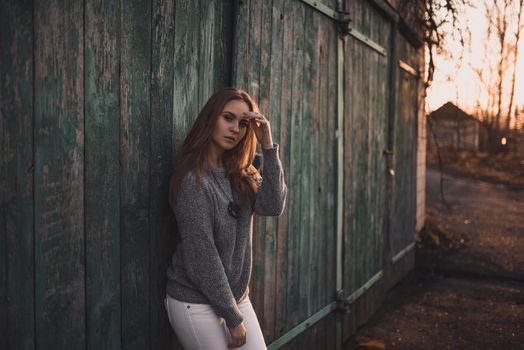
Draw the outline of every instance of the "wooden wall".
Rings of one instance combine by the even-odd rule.
[[[0,349],[72,349],[91,348],[160,349],[176,342],[164,312],[165,274],[173,249],[173,221],[167,199],[167,180],[174,162],[174,154],[203,103],[216,89],[230,84],[230,74],[233,3],[220,1],[128,1],[88,0],[71,2],[53,1],[2,1],[1,57],[2,189],[2,216],[0,240],[1,326]]]
[[[343,279],[344,295],[348,296],[352,294],[383,270],[383,254],[386,225],[386,158],[384,151],[387,147],[387,140],[389,121],[388,109],[390,96],[389,81],[390,68],[388,52],[384,55],[352,36],[347,36],[345,43],[345,76],[344,153],[344,256]],[[346,9],[352,16],[352,26],[357,30],[387,50],[391,39],[391,24],[367,1],[349,1]],[[369,312],[367,304],[357,307],[353,305],[351,314],[344,317],[345,336],[350,335],[359,323],[359,319]]]
[[[399,65],[395,86],[396,97],[394,123],[392,136],[393,166],[394,174],[392,179],[393,183],[392,194],[393,199],[390,214],[390,240],[392,258],[413,243],[415,238],[416,194],[416,183],[417,131],[418,101],[418,77],[407,71]],[[397,34],[396,45],[398,60],[418,70],[418,57],[415,50],[401,35]]]
[[[167,182],[178,149],[204,102],[217,89],[231,84],[245,89],[255,98],[272,125],[273,139],[279,143],[289,194],[283,216],[254,219],[254,266],[250,285],[251,297],[268,345],[336,300],[337,138],[337,28],[334,21],[300,0],[146,0],[138,1],[92,0],[65,2],[54,0],[41,2],[5,0],[0,5],[6,19],[0,23],[0,149],[0,262],[0,349],[101,349],[182,349],[168,323],[163,306],[165,272],[175,247],[175,227],[167,199]],[[412,48],[397,31],[395,23],[368,0],[345,1],[355,28],[388,51],[383,55],[352,36],[344,36],[343,195],[343,289],[348,297],[381,271],[385,276],[351,305],[352,315],[331,312],[285,345],[285,349],[335,349],[337,324],[342,326],[344,340],[378,308],[387,289],[413,267],[413,255],[408,255],[393,267],[390,256],[412,236],[415,211],[415,169],[402,168],[416,158],[416,108],[421,108],[413,78],[404,79],[398,67],[398,56],[417,67],[421,52]],[[396,171],[405,172],[396,183],[387,175],[388,160],[383,151],[394,147]],[[391,214],[404,210],[409,228],[391,220]],[[336,1],[322,0],[325,5],[336,9]]]
[[[336,165],[335,161],[336,97],[336,29],[333,22],[299,1],[252,0],[243,2],[237,14],[235,57],[233,63],[234,84],[243,88],[258,99],[262,114],[268,116],[272,126],[273,138],[281,143],[280,154],[285,170],[285,177],[289,190],[286,209],[280,218],[256,218],[254,228],[254,267],[251,290],[256,312],[261,322],[266,341],[270,343],[331,302],[335,296],[335,243]],[[329,331],[313,328],[311,337],[305,336],[296,339],[285,348],[329,348],[334,336]]]

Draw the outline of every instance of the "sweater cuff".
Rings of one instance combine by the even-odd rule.
[[[279,144],[275,142],[273,142],[273,145],[271,147],[267,148],[265,148],[265,147],[261,145],[261,149],[264,151],[265,150],[275,150],[275,148],[278,152]]]
[[[264,161],[263,165],[264,164],[271,164],[271,168],[272,167],[279,162],[278,151],[280,148],[278,144],[279,143],[273,143],[273,147],[269,148],[260,147],[262,148],[262,157]]]
[[[273,147],[269,148],[265,148],[261,146],[262,153],[264,161],[264,162],[269,159],[271,161],[275,161],[278,159],[279,149],[279,144],[277,143],[273,143]]]
[[[243,317],[235,301],[235,304],[234,309],[229,309],[227,313],[223,315],[225,321],[228,328],[233,328],[237,326],[241,323],[243,322]]]

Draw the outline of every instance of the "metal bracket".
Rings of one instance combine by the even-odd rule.
[[[336,305],[336,310],[341,313],[345,315],[351,314],[351,306],[352,302],[349,298],[344,298],[343,293],[343,291],[339,291],[337,294]]]
[[[350,34],[350,24],[351,20],[348,12],[344,12],[333,9],[317,0],[300,0],[304,3],[310,6],[317,11],[329,17],[335,21],[337,25],[337,30],[341,38],[343,38]]]
[[[349,16],[349,13],[345,12],[339,12],[340,15],[337,20],[337,30],[339,34],[339,35],[342,39],[347,36],[351,33],[351,25],[350,27],[351,20]]]

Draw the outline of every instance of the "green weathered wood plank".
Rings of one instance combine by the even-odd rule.
[[[396,109],[393,132],[393,148],[394,152],[393,159],[395,174],[393,184],[390,229],[391,256],[393,257],[414,241],[415,227],[416,191],[415,173],[416,169],[416,126],[418,109],[417,100],[417,78],[405,71],[398,68],[398,62],[394,62],[398,71],[397,85]],[[399,54],[398,58],[407,62],[412,62],[416,60],[412,56],[416,51],[403,36],[397,34]]]
[[[283,303],[281,318],[277,324],[279,336],[287,332],[291,327],[289,325],[291,316],[290,305],[295,300],[290,288],[293,278],[297,276],[297,271],[293,270],[296,266],[293,252],[297,249],[294,240],[295,235],[292,229],[291,221],[293,217],[294,206],[296,206],[296,181],[292,181],[296,176],[296,170],[292,166],[294,163],[291,152],[293,136],[292,132],[294,123],[293,120],[292,91],[293,85],[293,65],[296,64],[293,46],[294,34],[293,28],[294,22],[294,11],[297,5],[290,2],[284,2],[283,9],[284,24],[283,35],[283,81],[282,110],[282,128],[281,132],[285,143],[285,158],[287,173],[286,181],[288,188],[288,207],[284,218],[286,221],[285,237],[286,241],[282,246],[285,250],[286,258],[282,270],[286,269],[285,273],[285,277],[280,286],[285,297],[285,303]]]
[[[151,133],[151,137],[150,212],[151,221],[150,236],[150,305],[151,349],[172,348],[176,346],[175,337],[168,320],[164,305],[166,278],[166,270],[171,262],[171,257],[174,250],[174,221],[168,199],[168,186],[170,174],[173,167],[172,138],[173,122],[172,118],[173,108],[174,45],[175,19],[175,0],[154,0],[152,4],[152,12],[151,97]]]
[[[292,17],[288,15],[290,10],[291,3],[284,0],[277,0],[278,8],[276,15],[280,19],[282,35],[281,54],[282,60],[280,72],[281,72],[280,117],[280,155],[284,170],[285,180],[288,187],[288,191],[285,210],[278,220],[277,245],[276,276],[276,291],[275,302],[277,306],[275,310],[275,339],[286,333],[287,306],[286,308],[288,293],[287,287],[288,273],[288,262],[291,257],[289,251],[289,239],[290,235],[289,224],[289,218],[291,206],[291,194],[290,190],[291,180],[291,175],[289,145],[290,135],[289,130],[289,126],[291,122],[291,106],[289,102],[291,95],[291,75],[290,68],[293,62],[293,58],[288,49],[292,41]]]
[[[121,194],[121,273],[122,347],[128,349],[150,349],[150,329],[149,325],[150,315],[150,229],[150,129],[151,125],[150,104],[151,38],[151,1],[120,2],[121,30],[121,66],[120,89],[121,113],[120,160],[121,170],[120,174]]]
[[[356,181],[354,167],[351,166],[354,160],[354,144],[358,142],[356,141],[352,131],[357,127],[353,125],[356,118],[356,106],[360,105],[358,100],[359,96],[355,90],[350,90],[346,95],[345,103],[346,109],[344,124],[344,133],[347,139],[344,150],[344,171],[348,178],[344,182],[344,220],[343,245],[345,253],[343,260],[343,288],[346,293],[350,290],[356,276],[352,268],[353,264],[351,259],[356,259],[354,245],[349,243],[355,231],[354,222],[351,218],[351,213],[355,212],[354,203],[354,185]],[[347,50],[347,59],[344,63],[344,67],[347,86],[358,86],[358,62],[357,55],[359,47],[351,37],[346,40]]]
[[[194,19],[195,24],[198,23],[198,28],[196,25],[191,29],[195,31],[198,38],[198,52],[199,57],[198,68],[198,104],[200,109],[215,91],[229,84],[229,63],[231,52],[231,47],[230,38],[232,27],[232,3],[229,1],[218,1],[220,0],[207,1],[203,1],[195,2],[193,6],[200,9],[196,14],[199,17]]]
[[[266,8],[268,12],[271,32],[267,39],[269,42],[268,48],[270,52],[263,51],[261,65],[266,61],[265,55],[268,55],[269,71],[263,69],[264,75],[269,74],[267,78],[269,81],[268,92],[269,104],[268,108],[273,140],[280,144],[280,157],[283,164],[284,165],[284,161],[282,157],[284,146],[280,137],[281,131],[282,116],[280,112],[282,88],[282,48],[283,26],[281,15],[282,11],[282,1],[276,1],[274,2],[267,2]],[[267,344],[271,343],[276,337],[276,322],[277,314],[281,308],[278,302],[279,291],[277,286],[280,280],[278,259],[279,239],[281,235],[280,217],[271,219],[271,224],[268,224],[269,229],[268,234],[268,242],[266,242],[266,250],[264,292],[264,301],[265,309],[269,311],[264,316],[264,335]],[[284,167],[284,174],[288,170]]]
[[[346,254],[344,262],[345,276],[344,287],[346,296],[357,290],[382,268],[383,260],[383,244],[386,233],[385,228],[386,203],[384,194],[386,189],[385,176],[385,159],[381,153],[386,147],[388,93],[387,88],[388,80],[383,78],[388,76],[387,58],[351,38],[348,42],[347,85],[359,87],[358,91],[349,92],[347,107],[350,119],[346,129],[349,140],[346,161],[350,189],[345,200],[345,248]],[[374,9],[363,7],[363,1],[352,2],[353,9],[363,17],[359,19],[364,27],[360,30],[374,36],[384,36],[381,40],[386,42],[390,41],[387,22],[382,21]],[[374,308],[367,298],[358,303],[357,311],[344,318],[344,332],[353,332],[358,322],[367,318]]]
[[[199,9],[199,17],[198,27],[194,26],[193,30],[197,30],[198,36],[199,54],[200,60],[198,68],[198,102],[199,106],[203,107],[208,98],[213,94],[215,85],[214,62],[215,64],[215,48],[214,44],[218,17],[217,14],[217,1],[201,0],[193,5]]]
[[[198,68],[200,63],[199,48],[199,33],[198,29],[200,19],[199,12],[199,1],[182,0],[175,3],[174,59],[173,96],[173,110],[172,114],[173,126],[173,154],[176,155],[199,112],[201,107],[198,100],[199,79]]]
[[[289,133],[290,137],[290,195],[289,236],[288,246],[290,257],[288,260],[288,281],[287,316],[286,325],[289,330],[298,324],[300,320],[301,296],[300,275],[300,242],[302,234],[301,229],[301,218],[300,205],[302,198],[300,189],[303,173],[301,166],[301,149],[302,145],[301,138],[303,123],[302,95],[303,89],[302,85],[303,79],[303,43],[304,5],[298,2],[293,2],[291,10],[286,12],[293,20],[293,40],[287,48],[293,55],[291,68],[292,72],[291,78],[292,82],[291,91],[291,120]]]
[[[326,257],[326,265],[324,270],[326,275],[326,287],[323,305],[328,303],[335,298],[336,292],[336,195],[336,171],[329,171],[336,169],[336,141],[335,134],[337,122],[336,104],[337,88],[337,43],[338,37],[335,26],[330,23],[325,22],[326,40],[327,45],[324,49],[326,53],[327,77],[324,93],[325,106],[323,110],[325,114],[324,119],[327,130],[325,132],[325,141],[326,167],[327,188],[325,192],[326,210],[325,232],[328,232],[325,248],[323,250]]]
[[[367,252],[364,258],[365,264],[368,268],[363,283],[366,283],[375,271],[380,256],[375,255],[374,251],[377,241],[377,237],[380,233],[380,224],[381,208],[377,208],[377,193],[382,193],[384,184],[380,182],[379,176],[378,172],[381,170],[378,164],[382,159],[382,152],[379,141],[383,130],[383,124],[381,122],[385,115],[380,113],[380,107],[383,101],[388,96],[381,95],[379,79],[386,81],[380,73],[378,65],[379,57],[374,54],[369,54],[369,69],[372,73],[368,75],[369,85],[373,91],[370,97],[368,118],[369,124],[368,129],[370,153],[368,173],[367,178],[373,181],[366,184],[368,191],[369,205],[371,212],[368,217],[369,225],[368,230],[371,229],[370,236],[363,242],[363,247]],[[375,25],[372,25],[372,34],[374,33]]]
[[[84,6],[79,2],[46,1],[34,3],[34,43],[34,155],[35,249],[35,319],[36,349],[80,349],[86,347],[84,249],[84,103],[83,30]]]
[[[247,52],[244,52],[244,70],[245,78],[243,88],[260,104],[260,95],[261,91],[260,87],[263,78],[261,72],[262,67],[261,54],[262,48],[263,4],[264,0],[250,0],[243,3],[248,9],[249,16],[248,23],[248,29],[245,31]],[[264,320],[264,278],[265,272],[264,265],[265,255],[264,255],[266,240],[265,218],[255,215],[253,229],[253,287],[251,296],[256,314],[259,319]],[[261,109],[263,114],[268,112]]]
[[[120,78],[119,74],[120,56],[118,31],[119,16],[117,3],[103,0],[88,0],[85,7],[85,68],[85,190],[86,286],[86,328],[87,348],[92,349],[110,348],[116,349],[121,347],[120,266],[120,232],[119,149],[120,119],[119,88]]]
[[[281,82],[274,77],[275,68],[281,72],[281,42],[282,28],[279,18],[275,18],[275,11],[273,1],[269,0],[264,0],[263,3],[261,38],[260,44],[261,48],[260,71],[260,90],[259,105],[263,114],[265,114],[269,121],[271,126],[272,137],[274,141],[279,143],[280,123],[280,115],[279,111]],[[278,222],[277,218],[268,216],[265,220],[265,231],[261,237],[265,240],[264,259],[264,275],[262,283],[263,293],[264,317],[261,322],[262,330],[267,344],[274,339],[275,309],[275,282],[276,278],[275,271]]]
[[[400,70],[396,63],[398,60],[398,35],[396,24],[390,24],[390,31],[391,35],[390,44],[389,67],[389,81],[388,85],[389,93],[388,120],[388,129],[386,137],[387,141],[386,142],[388,151],[392,152],[394,141],[394,127],[397,104],[397,97],[398,91],[397,87],[398,79],[398,75]],[[393,211],[393,199],[394,177],[390,173],[390,169],[394,169],[393,158],[393,154],[389,152],[387,164],[386,187],[387,202],[386,206],[387,210],[386,217],[386,225],[387,233],[384,250],[384,258],[389,259],[392,257],[392,226],[394,218]]]
[[[5,16],[0,25],[0,78],[2,82],[0,86],[0,263],[0,329],[0,349],[33,349],[35,345],[34,310],[34,278],[33,249],[34,245],[33,228],[33,130],[34,126],[33,113],[33,26],[32,18],[33,6],[31,1],[3,1],[0,5],[0,12]]]
[[[320,284],[319,271],[319,263],[318,248],[326,233],[321,229],[320,225],[322,217],[320,204],[321,198],[321,181],[319,165],[320,159],[320,146],[319,142],[320,124],[321,117],[319,112],[320,100],[320,84],[322,68],[320,64],[320,16],[316,13],[312,13],[310,19],[311,27],[306,29],[306,36],[311,40],[309,50],[310,50],[312,74],[311,79],[312,96],[311,115],[311,148],[309,157],[311,178],[309,192],[310,196],[309,203],[309,216],[312,220],[311,225],[311,238],[309,243],[309,247],[311,278],[308,290],[309,294],[309,307],[310,313],[314,313],[322,307],[319,301],[318,285]],[[310,29],[311,34],[308,34],[308,29]]]
[[[318,33],[316,39],[316,50],[318,70],[316,86],[317,92],[317,104],[316,108],[317,122],[317,136],[315,149],[318,149],[315,161],[318,192],[318,199],[314,210],[318,213],[317,231],[317,244],[313,246],[317,249],[313,253],[317,255],[317,272],[318,280],[313,291],[317,295],[315,303],[317,307],[326,304],[324,295],[328,294],[329,287],[327,283],[328,277],[328,273],[326,267],[328,263],[328,256],[326,251],[327,243],[329,239],[329,232],[327,224],[328,216],[328,210],[326,198],[329,191],[328,184],[329,179],[334,169],[327,169],[326,166],[330,154],[328,145],[326,145],[329,114],[327,106],[330,98],[327,94],[327,85],[329,77],[328,56],[326,49],[329,44],[328,37],[329,33],[326,24],[326,20],[319,20]]]
[[[234,13],[235,23],[234,34],[233,39],[234,39],[232,59],[232,85],[245,89],[250,92],[247,88],[249,81],[249,66],[247,61],[251,53],[250,40],[249,42],[250,36],[248,35],[250,28],[250,0],[245,1],[235,1]]]
[[[353,266],[359,266],[354,272],[356,277],[349,285],[350,290],[354,290],[367,281],[375,272],[379,270],[382,262],[381,250],[384,234],[385,201],[383,195],[385,187],[385,179],[383,175],[385,168],[385,161],[382,155],[382,150],[386,147],[385,138],[387,123],[386,115],[387,97],[385,81],[382,77],[386,74],[387,64],[386,59],[363,46],[354,46],[352,51],[349,76],[353,78],[353,83],[360,87],[359,96],[353,96],[353,102],[351,106],[353,125],[350,130],[352,149],[352,166],[351,171],[354,175],[355,186],[353,190],[349,205],[355,209],[354,214],[350,214],[350,220],[355,230],[350,241],[352,246],[351,250],[357,254]],[[349,257],[346,261],[346,267],[349,262]]]
[[[232,39],[234,35],[235,25],[234,19],[235,9],[234,1],[221,1],[217,0],[216,2],[219,7],[217,14],[218,19],[214,43],[215,47],[215,52],[214,56],[215,62],[214,68],[215,82],[215,89],[232,85],[232,69],[231,64],[233,56],[234,44]]]
[[[299,150],[301,179],[298,189],[300,191],[301,201],[297,203],[299,207],[300,229],[298,232],[299,236],[299,321],[307,319],[311,314],[311,309],[310,300],[311,296],[310,289],[312,276],[310,255],[309,247],[312,235],[311,228],[311,224],[314,219],[311,215],[310,211],[311,191],[310,187],[312,170],[310,161],[312,136],[311,133],[311,125],[313,120],[312,105],[313,92],[312,79],[314,67],[312,67],[312,50],[311,15],[314,10],[302,4],[303,12],[300,18],[303,18],[300,29],[302,38],[301,44],[302,62],[302,79],[301,83],[302,88],[301,95],[301,119],[300,152]]]

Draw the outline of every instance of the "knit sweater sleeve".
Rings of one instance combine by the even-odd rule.
[[[279,158],[279,143],[273,143],[273,147],[269,148],[262,147],[263,161],[263,166],[261,171],[262,181],[256,194],[253,210],[256,214],[266,216],[280,216],[284,210],[287,193],[288,190],[285,182],[282,164]]]
[[[181,238],[184,266],[189,279],[208,299],[212,307],[218,315],[224,318],[228,327],[232,328],[240,324],[244,319],[238,307],[231,289],[221,260],[215,245],[213,231],[214,213],[212,197],[205,185],[196,186],[196,176],[191,172],[183,179],[179,190],[174,208],[177,225]]]

